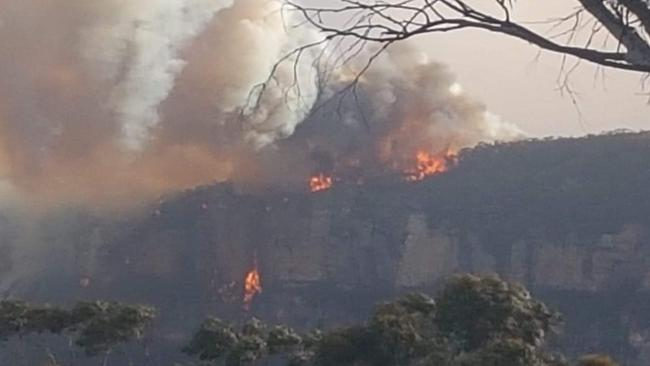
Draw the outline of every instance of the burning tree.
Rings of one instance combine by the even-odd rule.
[[[257,264],[257,260],[254,260],[253,268],[246,273],[244,281],[244,295],[243,297],[244,309],[248,311],[252,304],[253,299],[262,292],[261,275]]]
[[[448,150],[442,154],[432,154],[425,151],[419,151],[416,155],[416,164],[414,168],[405,171],[405,176],[407,181],[419,181],[431,176],[441,174],[446,172],[456,163],[458,158],[457,154],[450,150]]]

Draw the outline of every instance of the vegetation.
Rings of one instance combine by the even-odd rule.
[[[560,323],[559,315],[534,298],[521,286],[503,281],[495,277],[479,277],[464,275],[451,279],[434,299],[424,294],[410,294],[391,302],[379,304],[367,322],[324,332],[317,330],[302,335],[285,325],[270,326],[254,318],[237,327],[215,318],[205,320],[183,351],[203,364],[212,365],[241,366],[274,357],[283,358],[288,366],[494,366],[569,366],[564,357],[549,352],[546,341]],[[116,345],[141,338],[147,326],[154,319],[155,311],[147,306],[102,302],[80,302],[70,310],[49,306],[38,306],[19,301],[0,301],[0,341],[35,333],[47,333],[72,336],[87,355],[107,354]],[[578,360],[575,366],[617,366],[608,356],[588,355]]]
[[[644,132],[593,136],[587,138],[534,140],[480,146],[462,152],[458,166],[448,173],[422,185],[423,206],[432,223],[447,221],[454,227],[479,236],[482,242],[508,245],[522,239],[541,236],[555,242],[566,238],[568,234],[575,234],[578,245],[595,243],[605,233],[618,232],[627,223],[650,224],[650,204],[642,196],[642,188],[650,184],[650,172],[645,168],[650,151],[649,147],[650,135]]]
[[[366,323],[337,329],[323,333],[317,332],[301,335],[286,326],[268,327],[255,318],[238,329],[217,319],[209,319],[201,327],[184,351],[200,360],[228,366],[237,366],[279,354],[285,355],[289,365],[342,366],[349,365],[384,366],[397,365],[448,366],[552,366],[569,365],[562,356],[551,353],[546,346],[547,337],[560,324],[559,315],[532,297],[523,287],[493,277],[479,278],[468,274],[451,279],[435,299],[422,294],[407,295],[395,301],[379,305],[370,319]],[[615,365],[609,358],[602,356],[587,356],[578,361],[578,366]]]
[[[58,335],[67,335],[74,338],[74,343],[88,355],[95,355],[108,352],[116,345],[140,338],[143,334],[147,325],[151,323],[156,315],[154,309],[146,306],[138,305],[128,305],[112,302],[80,302],[70,310],[49,306],[39,306],[16,300],[0,301],[0,341],[5,341],[11,337],[23,337],[29,334],[51,333]]]

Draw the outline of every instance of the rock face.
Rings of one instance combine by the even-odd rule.
[[[396,289],[432,287],[447,277],[459,272],[494,273],[523,283],[530,287],[569,290],[600,291],[618,280],[636,278],[645,283],[650,276],[650,268],[647,264],[648,238],[646,226],[628,223],[615,232],[602,233],[591,243],[580,242],[571,232],[561,240],[552,241],[548,239],[533,237],[508,244],[507,258],[499,258],[491,248],[494,244],[445,225],[428,222],[427,215],[416,208],[413,212],[398,211],[391,217],[390,232],[381,218],[362,213],[364,202],[354,200],[363,193],[356,188],[351,192],[325,192],[313,197],[287,195],[267,202],[254,197],[232,195],[219,202],[219,195],[214,196],[214,202],[198,204],[189,218],[194,224],[189,228],[184,226],[170,227],[165,224],[166,215],[175,215],[171,208],[163,208],[158,216],[152,216],[144,226],[152,228],[137,239],[141,254],[129,259],[128,265],[155,276],[178,274],[189,261],[196,270],[219,278],[222,283],[241,282],[244,273],[258,260],[267,283],[280,286],[327,282],[343,288],[386,286]],[[498,267],[496,262],[508,262],[507,266]]]
[[[227,183],[203,187],[168,198],[143,215],[109,225],[86,220],[77,232],[67,233],[65,238],[79,238],[70,254],[68,273],[73,279],[60,281],[72,297],[103,297],[150,303],[164,309],[163,329],[190,328],[209,313],[238,320],[254,314],[270,320],[302,326],[324,326],[363,319],[373,304],[401,292],[416,290],[434,291],[443,279],[460,272],[493,273],[523,283],[565,313],[568,324],[564,345],[567,350],[581,352],[597,349],[623,355],[634,365],[639,354],[647,354],[650,319],[643,304],[650,304],[650,200],[646,192],[650,179],[646,164],[650,154],[649,135],[619,135],[588,139],[527,142],[504,146],[481,147],[462,154],[459,165],[447,174],[416,184],[390,179],[362,186],[341,184],[328,191],[314,193],[273,190],[243,194]],[[256,262],[262,275],[263,292],[255,299],[250,313],[241,310],[242,280]],[[59,288],[41,290],[39,297],[46,299]],[[24,286],[23,294],[30,294],[30,286]],[[54,262],[51,273],[58,271]]]
[[[451,237],[442,231],[436,230],[430,230],[426,222],[426,217],[421,214],[414,214],[409,216],[407,227],[407,235],[404,245],[404,249],[399,263],[397,279],[395,283],[395,287],[410,287],[415,288],[433,284],[454,272],[460,270],[458,263],[459,247]]]
[[[621,282],[639,283],[639,292],[650,288],[649,244],[648,227],[642,224],[625,224],[615,231],[593,232],[589,239],[569,231],[563,236],[553,238],[535,233],[505,242],[494,242],[493,236],[471,231],[448,222],[431,220],[431,214],[406,196],[418,194],[417,187],[399,186],[402,194],[393,196],[353,186],[315,194],[286,194],[250,195],[218,192],[211,188],[205,188],[186,197],[173,200],[156,209],[156,214],[143,220],[133,232],[139,233],[114,245],[125,258],[104,263],[108,271],[118,263],[124,268],[116,278],[129,274],[171,279],[185,278],[187,282],[216,299],[210,306],[219,307],[219,290],[232,287],[231,300],[236,303],[245,273],[257,262],[261,270],[265,287],[277,290],[324,286],[343,291],[380,291],[384,294],[423,289],[433,289],[442,281],[455,273],[470,272],[481,274],[494,274],[523,283],[531,289],[598,293],[607,290]],[[265,302],[275,295],[269,291],[262,296]]]

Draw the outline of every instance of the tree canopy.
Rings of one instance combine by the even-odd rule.
[[[155,310],[150,307],[139,305],[127,305],[114,302],[97,301],[93,302],[80,302],[71,309],[64,309],[59,307],[34,305],[23,301],[13,300],[2,300],[0,304],[0,341],[4,341],[11,337],[21,337],[31,334],[49,333],[61,335],[66,334],[75,339],[75,344],[90,356],[108,352],[116,345],[140,338],[143,334],[147,325],[151,323],[155,316]]]
[[[216,319],[206,320],[184,351],[204,361],[221,362],[228,366],[237,366],[272,355],[285,354],[291,365],[340,366],[350,365],[383,366],[397,365],[450,366],[483,366],[487,365],[536,366],[567,365],[563,358],[550,353],[545,346],[548,334],[559,322],[559,316],[531,296],[523,287],[492,277],[481,278],[465,274],[450,280],[435,299],[423,294],[412,294],[377,306],[374,313],[367,322],[324,332],[315,332],[303,335],[285,326],[270,327],[254,319],[238,328]]]
[[[325,331],[316,330],[306,333],[300,333],[285,325],[268,325],[253,317],[239,326],[214,318],[205,320],[182,351],[204,365],[239,366],[264,362],[272,358],[283,360],[290,366],[570,366],[563,356],[549,351],[548,337],[560,323],[559,315],[531,296],[522,286],[504,281],[496,277],[478,277],[471,275],[461,275],[449,280],[435,298],[418,293],[403,296],[393,301],[379,304],[366,322]],[[69,310],[57,307],[33,305],[21,301],[0,301],[0,341],[35,333],[49,333],[68,336],[90,356],[109,353],[116,345],[140,338],[156,314],[151,307],[110,302],[81,302]],[[576,366],[617,366],[614,361],[604,355],[587,355],[576,361]]]

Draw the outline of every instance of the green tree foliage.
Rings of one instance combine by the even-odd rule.
[[[5,341],[11,337],[21,337],[30,334],[50,333],[60,335],[64,334],[71,335],[75,340],[75,344],[84,350],[87,355],[94,355],[107,352],[117,344],[124,343],[141,338],[146,327],[155,318],[155,310],[150,307],[139,305],[126,305],[114,302],[80,302],[70,310],[49,306],[39,306],[16,300],[0,301],[0,341]]]
[[[424,294],[410,294],[394,302],[379,305],[367,326],[376,339],[378,361],[387,364],[402,364],[412,359],[427,357],[435,353],[440,356],[443,352],[434,352],[446,349],[446,341],[440,337],[435,322],[436,304],[434,300]]]
[[[550,331],[553,325],[559,323],[559,315],[551,311],[542,303],[532,298],[529,292],[521,286],[503,281],[495,277],[482,278],[468,275],[452,279],[443,290],[438,298],[438,307],[436,315],[436,323],[443,335],[457,344],[463,350],[473,350],[487,345],[495,339],[508,339],[515,340],[523,346],[536,347],[542,345],[546,334]]]
[[[554,355],[543,352],[531,345],[524,342],[520,339],[506,338],[498,338],[489,341],[486,345],[472,352],[459,355],[450,365],[457,366],[502,366],[506,365],[511,366],[567,366],[568,364],[562,356]]]
[[[565,366],[569,365],[563,358],[549,353],[545,346],[547,336],[559,322],[559,316],[533,297],[521,286],[503,281],[496,277],[480,277],[465,275],[451,279],[434,299],[424,294],[406,295],[394,301],[380,304],[367,322],[326,332],[315,331],[303,335],[284,325],[269,326],[254,318],[238,327],[215,318],[207,319],[182,351],[204,363],[212,365],[238,366],[250,364],[271,356],[283,356],[289,366]],[[66,334],[89,355],[106,354],[116,345],[140,338],[155,315],[154,308],[138,305],[128,305],[112,302],[81,302],[69,310],[50,306],[37,306],[21,301],[0,301],[0,341],[35,333]],[[579,360],[575,366],[617,366],[608,356],[590,355]]]
[[[252,362],[269,355],[282,354],[294,354],[297,360],[305,357],[304,346],[309,337],[304,338],[287,326],[269,326],[254,318],[238,329],[227,323],[215,318],[210,318],[205,321],[189,343],[183,350],[186,354],[194,356],[202,361],[222,361],[228,366],[236,366]]]
[[[216,319],[208,319],[201,327],[184,351],[203,361],[222,362],[229,366],[238,366],[270,355],[285,354],[291,365],[338,366],[406,366],[410,365],[435,366],[554,366],[568,365],[562,358],[551,354],[545,349],[546,336],[559,324],[559,316],[531,296],[523,287],[503,281],[495,277],[479,278],[468,274],[453,279],[441,290],[435,300],[423,294],[407,295],[395,301],[378,305],[372,317],[363,324],[302,336],[286,326],[269,327],[255,319],[237,329],[231,325]]]
[[[201,360],[214,360],[226,357],[235,347],[239,340],[239,335],[231,326],[218,319],[210,318],[203,323],[198,331],[193,337],[189,345],[185,347],[183,351],[188,354],[195,356]]]
[[[127,305],[111,302],[98,302],[81,302],[70,311],[73,327],[78,335],[76,342],[86,353],[92,355],[107,351],[115,345],[121,343],[125,343],[135,339],[139,339],[143,336],[145,328],[155,318],[155,310],[150,307],[139,305]]]

